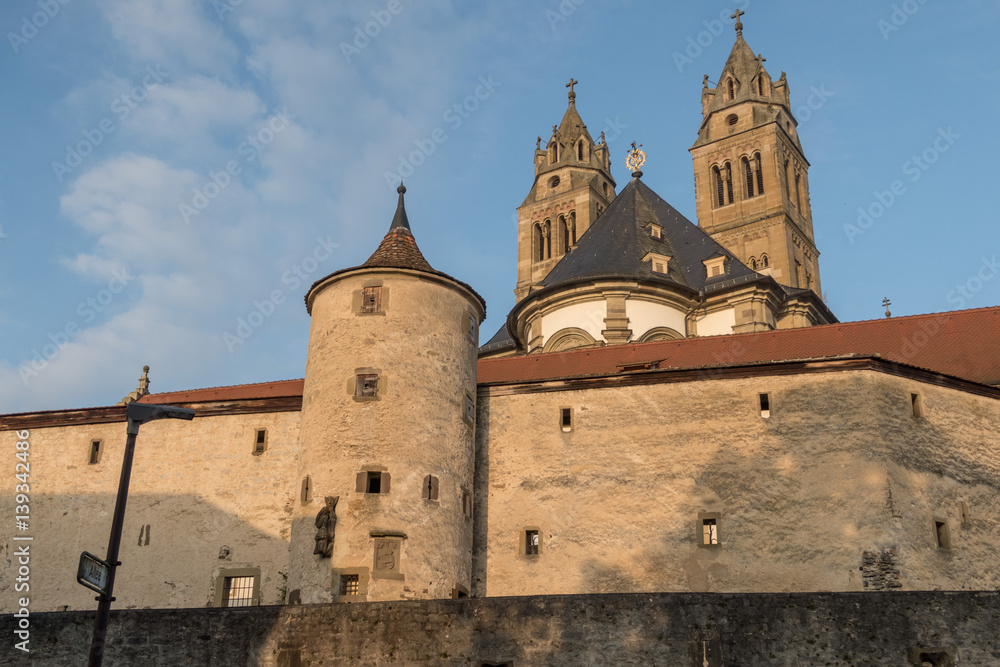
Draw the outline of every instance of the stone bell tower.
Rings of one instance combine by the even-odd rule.
[[[485,302],[470,286],[432,268],[422,255],[411,232],[400,186],[397,211],[387,234],[371,257],[361,266],[342,269],[314,283],[305,299],[311,322],[301,417],[301,486],[294,504],[288,589],[303,603],[452,597],[467,594],[471,588],[473,475],[478,329],[485,316]]]
[[[702,94],[703,119],[696,142],[691,149],[696,183],[696,207],[699,226],[753,270],[770,275],[781,284],[796,288],[810,289],[822,297],[818,259],[809,199],[808,168],[796,130],[797,123],[790,110],[789,89],[785,73],[775,82],[764,67],[765,57],[754,54],[743,37],[742,12],[736,11],[736,41],[715,88],[710,88],[706,74]]]
[[[534,183],[527,197],[518,209],[518,279],[515,291],[518,302],[529,294],[533,286],[538,284],[558,261],[575,247],[578,240],[615,197],[615,182],[611,175],[609,149],[602,133],[600,143],[595,143],[576,109],[575,79],[569,82],[568,107],[560,124],[552,127],[552,135],[543,149],[539,136],[534,157]]]

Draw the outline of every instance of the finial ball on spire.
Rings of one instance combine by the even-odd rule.
[[[397,192],[400,194],[405,194],[407,188],[403,185],[402,181],[399,186],[397,188]]]

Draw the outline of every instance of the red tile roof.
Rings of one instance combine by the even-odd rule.
[[[164,404],[208,402],[290,397],[300,397],[303,393],[304,379],[299,379],[273,382],[198,389],[166,393],[149,394],[140,399],[141,403]]]
[[[510,383],[571,377],[616,374],[624,366],[656,363],[659,369],[736,365],[772,361],[812,359],[850,355],[876,355],[885,359],[984,384],[1000,384],[1000,307],[827,325],[760,333],[718,336],[626,345],[478,361],[478,380],[480,384]],[[164,404],[243,400],[302,396],[304,379],[221,387],[148,395],[141,402]]]
[[[479,361],[477,381],[481,384],[518,382],[617,373],[621,365],[635,365],[657,362],[659,368],[691,368],[849,355],[878,355],[885,359],[985,384],[1000,384],[1000,307],[867,321],[842,323],[761,333],[718,336],[626,345]]]

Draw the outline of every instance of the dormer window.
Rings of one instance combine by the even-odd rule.
[[[665,275],[668,273],[669,262],[671,258],[668,256],[655,253],[647,253],[642,262],[650,262],[650,268],[652,272]]]
[[[648,223],[645,227],[649,234],[651,238],[656,239],[662,239],[662,226],[654,223]]]
[[[708,280],[716,277],[720,277],[724,275],[726,271],[725,264],[727,258],[723,255],[719,255],[702,261],[706,268],[706,275]]]

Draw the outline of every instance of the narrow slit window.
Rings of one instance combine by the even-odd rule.
[[[376,471],[369,471],[367,474],[366,493],[373,494],[377,494],[381,493],[381,473]]]
[[[363,287],[362,302],[362,313],[376,313],[380,312],[381,304],[381,286]]]
[[[935,521],[935,534],[938,548],[950,548],[950,537],[947,523],[943,522]]]
[[[763,393],[759,395],[760,415],[764,418],[769,418],[771,413],[770,399],[768,394]]]
[[[93,465],[100,462],[103,451],[103,444],[102,440],[93,440],[90,447],[89,464]]]
[[[761,155],[758,152],[754,157],[754,167],[756,176],[757,188],[757,195],[764,194],[764,187],[762,165]]]
[[[561,408],[560,422],[562,431],[566,432],[571,431],[573,426],[572,421],[572,408]]]
[[[257,429],[256,434],[254,447],[253,454],[260,454],[265,451],[266,443],[266,429]]]
[[[422,498],[424,499],[436,501],[438,500],[439,486],[439,481],[437,477],[432,475],[429,475],[424,478],[422,489]]]
[[[474,423],[475,421],[475,404],[474,400],[470,397],[466,395],[465,417],[469,422]]]
[[[734,200],[733,180],[732,173],[732,167],[730,163],[725,164],[726,178],[726,184],[727,204],[732,204]]]
[[[379,376],[376,374],[358,374],[357,378],[355,395],[359,397],[377,397],[378,393],[378,380]]]
[[[702,524],[702,537],[704,545],[719,545],[718,525],[716,519],[703,519]]]
[[[911,395],[911,405],[913,417],[918,418],[922,418],[924,414],[923,400],[921,395],[913,393]]]
[[[468,518],[472,518],[472,501],[471,497],[469,493],[463,489],[462,492],[462,505],[463,515]]]
[[[538,555],[539,551],[539,530],[525,530],[525,555]]]
[[[304,505],[311,501],[312,490],[311,477],[307,475],[307,476],[303,478],[301,486],[301,501]]]
[[[355,574],[346,574],[340,576],[340,595],[344,596],[351,595],[359,595],[359,575]]]

